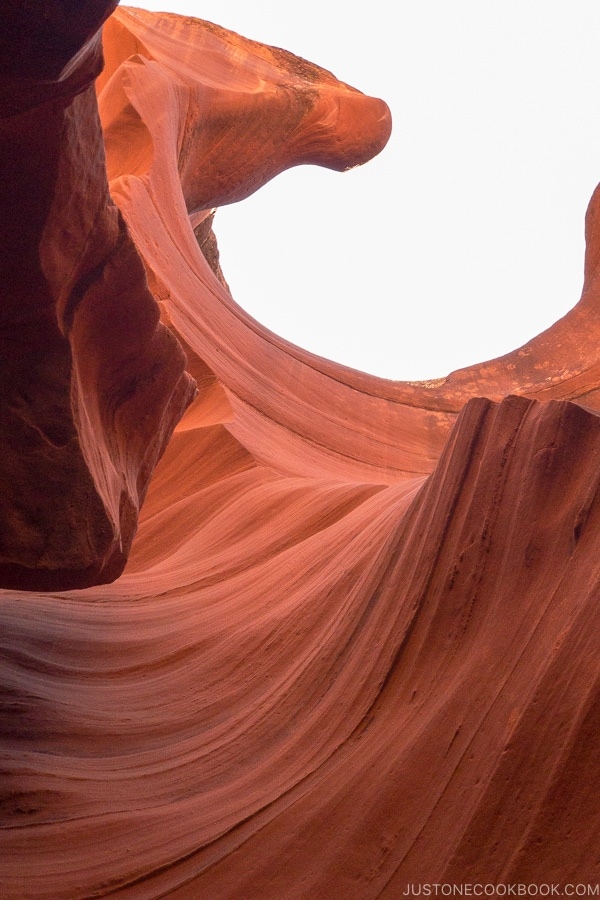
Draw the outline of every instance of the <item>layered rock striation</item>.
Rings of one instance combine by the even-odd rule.
[[[69,2],[45,5],[60,39],[32,33],[8,2],[16,71],[4,71],[2,163],[15,177],[4,181],[3,379],[0,634],[0,895],[58,900],[93,896],[209,898],[397,898],[421,884],[596,885],[600,878],[599,720],[600,460],[600,328],[598,200],[588,208],[585,285],[580,303],[552,328],[510,355],[425,383],[389,383],[316,357],[270,333],[235,304],[220,268],[212,224],[215,207],[242,199],[288,166],[309,162],[341,170],[365,161],[384,147],[390,128],[389,110],[310,63],[198,20],[119,7],[103,25],[105,68],[99,76],[98,28],[115,4],[79,3],[72,33],[63,31]]]
[[[110,199],[94,82],[102,67],[100,26],[117,4],[105,1],[94,3],[44,3],[41,18],[31,4],[4,3],[0,100],[0,141],[2,233],[1,247],[0,358],[2,389],[0,400],[0,583],[23,589],[73,588],[113,580],[123,569],[137,525],[137,517],[153,468],[193,393],[191,378],[184,371],[185,356],[173,333],[160,323],[158,307],[147,286],[143,264],[119,210]]]

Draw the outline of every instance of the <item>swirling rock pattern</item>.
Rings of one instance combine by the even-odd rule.
[[[159,309],[147,286],[143,265],[117,207],[110,201],[94,84],[102,63],[99,26],[117,4],[111,0],[86,4],[47,2],[40,4],[4,2],[1,9],[3,27],[0,102],[0,162],[3,173],[0,202],[2,212],[0,365],[3,389],[0,401],[0,493],[0,583],[7,587],[48,589],[81,587],[114,579],[123,569],[137,524],[137,516],[154,466],[193,393],[191,378],[184,371],[184,355],[173,334],[159,321]]]
[[[30,200],[18,227],[45,231],[27,243],[51,297],[46,304],[63,343],[63,369],[43,354],[20,419],[45,434],[58,419],[42,396],[59,396],[83,462],[70,479],[74,491],[87,479],[109,511],[118,478],[100,488],[106,458],[134,477],[146,441],[153,465],[197,381],[198,392],[155,468],[126,571],[114,584],[60,592],[0,591],[0,674],[0,892],[3,898],[156,897],[207,898],[396,898],[419,883],[597,883],[600,873],[599,745],[600,423],[597,415],[600,381],[597,199],[588,210],[585,288],[580,304],[559,323],[511,355],[425,383],[390,383],[319,359],[269,333],[235,304],[220,270],[211,223],[215,206],[241,199],[287,166],[309,162],[341,169],[365,161],[384,146],[390,126],[388,109],[307,62],[197,20],[121,8],[104,25],[105,68],[96,85],[112,201],[72,169],[76,159],[98,171],[104,167],[87,88],[61,110],[69,119],[66,182],[80,193],[53,192],[57,215],[35,218]],[[178,361],[177,341],[185,350],[187,377],[172,362],[141,395],[126,438],[117,439],[105,399],[131,389],[106,362],[107,346],[139,335],[126,360],[139,374],[157,343]],[[85,214],[90,204],[117,220],[126,249],[118,320],[111,281],[88,302],[88,275],[106,254]],[[94,261],[71,278],[72,259],[85,260],[76,232]],[[138,266],[139,257],[162,319],[160,326]],[[65,302],[83,271],[83,300]],[[25,443],[10,421],[2,440]],[[39,108],[40,81],[33,80],[30,94]],[[77,214],[87,228],[64,227]],[[67,520],[64,534],[76,532],[79,520]]]

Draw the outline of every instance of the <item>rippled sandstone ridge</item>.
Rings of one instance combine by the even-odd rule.
[[[216,206],[239,201],[289,166],[308,162],[342,170],[369,160],[384,147],[391,127],[388,109],[306,61],[195,19],[117,7],[114,0],[1,0],[0,5],[1,222],[0,457],[0,897],[54,900],[108,896],[139,898],[397,898],[419,884],[594,885],[600,880],[600,629],[597,622],[600,593],[600,214],[595,194],[586,219],[585,283],[581,300],[566,317],[516,352],[429,383],[391,383],[315,357],[269,332],[234,303],[221,270],[211,223]]]

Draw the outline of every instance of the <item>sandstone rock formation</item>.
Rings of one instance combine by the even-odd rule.
[[[95,30],[115,4],[89,1],[67,40],[32,36],[10,2],[16,71],[3,70],[3,164],[15,177],[3,180],[5,295],[3,302],[2,530],[4,568],[0,604],[0,895],[4,898],[151,897],[211,898],[398,898],[413,884],[595,885],[600,877],[599,718],[600,452],[600,248],[597,197],[588,211],[585,285],[581,301],[562,321],[507,357],[463,370],[435,382],[393,384],[317,358],[267,331],[235,304],[221,272],[211,224],[215,206],[242,199],[289,165],[309,162],[340,169],[363,162],[383,148],[391,127],[386,104],[364,96],[310,63],[196,20],[120,7],[104,25],[105,68],[96,82],[111,200],[89,83],[100,67]],[[125,573],[110,585],[127,554],[151,470],[175,429],[152,478]],[[44,6],[57,22],[76,5],[57,1]]]
[[[113,0],[85,4],[46,2],[40,17],[37,3],[2,3],[0,123],[2,239],[1,246],[0,360],[2,384],[0,403],[0,583],[8,587],[43,589],[81,587],[116,578],[126,560],[151,472],[174,427],[192,397],[191,380],[184,372],[184,356],[173,334],[159,322],[158,306],[147,288],[143,265],[116,206],[110,200],[93,82],[102,67],[99,27],[116,4]]]

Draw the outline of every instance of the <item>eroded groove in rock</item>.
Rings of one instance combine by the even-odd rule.
[[[2,6],[3,40],[10,41],[10,54],[3,56],[0,135],[2,234],[1,250],[2,286],[0,353],[2,372],[1,423],[0,584],[29,590],[71,588],[115,579],[125,564],[150,474],[174,426],[191,397],[189,378],[183,374],[184,355],[170,332],[158,322],[158,308],[146,286],[143,267],[119,213],[109,198],[93,81],[101,66],[99,27],[115,3],[78,4],[46,3],[42,29],[25,5],[6,3]]]
[[[211,228],[215,205],[242,198],[288,166],[307,161],[343,169],[383,148],[391,124],[384,103],[362,95],[310,63],[197,20],[119,8],[104,27],[107,68],[97,82],[113,206],[108,197],[92,93],[52,108],[59,124],[48,158],[48,196],[36,206],[29,192],[2,250],[34,261],[8,292],[5,307],[16,326],[1,358],[18,388],[3,411],[10,466],[1,472],[7,492],[35,466],[48,480],[38,515],[56,527],[55,547],[66,547],[73,532],[91,543],[94,533],[81,531],[81,503],[96,504],[110,544],[116,521],[133,520],[152,467],[189,395],[176,338],[199,390],[155,468],[126,572],[111,585],[53,594],[0,591],[0,894],[9,900],[112,896],[139,898],[398,898],[414,883],[597,884],[600,858],[599,733],[600,451],[596,197],[588,209],[586,275],[583,299],[566,318],[516,352],[433,383],[393,384],[319,359],[270,333],[237,306],[222,278]],[[53,494],[60,495],[65,459],[73,461],[71,518],[51,515]],[[11,166],[22,160],[21,186],[29,184],[35,164],[8,142]],[[72,174],[80,159],[88,158],[84,183]],[[40,347],[27,367],[24,346]]]

